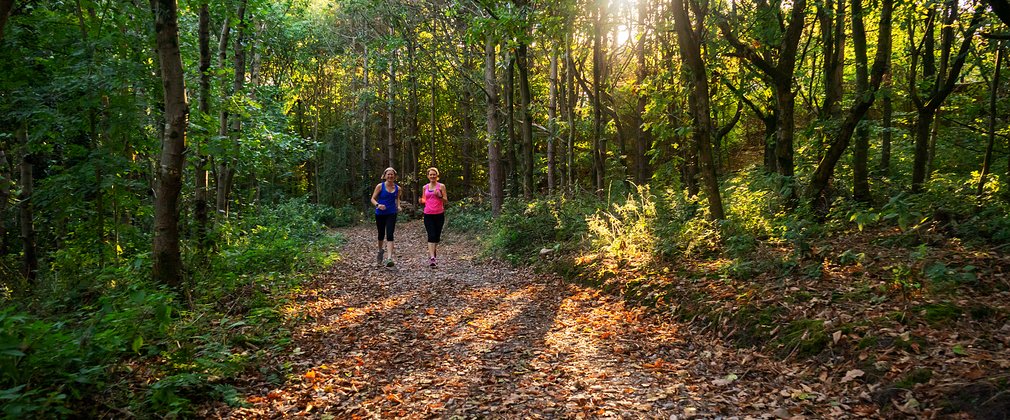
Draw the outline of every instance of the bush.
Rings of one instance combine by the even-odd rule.
[[[511,198],[506,199],[501,215],[492,222],[489,234],[485,240],[485,248],[487,253],[495,257],[502,258],[514,263],[532,258],[544,247],[577,246],[578,241],[587,231],[586,215],[596,209],[598,202],[595,198],[579,196],[572,197],[562,196],[554,196],[543,199],[531,201]]]

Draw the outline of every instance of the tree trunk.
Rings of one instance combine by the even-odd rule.
[[[556,120],[557,116],[558,96],[558,52],[556,48],[552,48],[550,59],[549,82],[548,121],[547,148],[547,183],[548,193],[554,193],[556,189],[555,181],[556,166],[555,145],[555,141],[557,134],[557,124]]]
[[[207,173],[206,165],[209,159],[202,149],[202,138],[195,141],[197,161],[194,169],[195,189],[194,216],[196,223],[197,246],[201,253],[205,252],[208,247],[208,238],[207,234],[209,217],[208,212],[208,201],[209,197]],[[210,75],[209,71],[211,59],[210,46],[209,48],[210,17],[208,1],[204,0],[200,3],[198,39],[200,55],[199,67],[200,77],[198,110],[201,117],[209,115]]]
[[[534,186],[533,174],[534,172],[533,149],[532,116],[530,111],[531,97],[529,82],[529,61],[527,55],[528,46],[522,42],[517,49],[517,67],[519,75],[520,106],[521,108],[522,124],[521,129],[522,143],[521,147],[522,155],[521,159],[523,194],[526,199],[531,198]]]
[[[514,94],[515,90],[515,59],[512,54],[508,54],[506,68],[507,74],[505,86],[505,92],[507,119],[507,132],[508,144],[506,147],[506,157],[508,177],[508,181],[510,196],[517,196],[519,191],[518,170],[516,151],[517,138],[515,128]]]
[[[868,88],[861,93],[839,128],[838,133],[832,141],[814,173],[807,189],[807,198],[817,207],[826,208],[825,193],[837,163],[842,156],[857,126],[871,106],[873,102],[889,63],[890,47],[890,32],[893,8],[893,0],[883,0],[882,5],[876,53]],[[853,0],[853,29],[857,34],[854,38],[858,45],[860,37],[865,47],[865,35],[861,14],[856,13],[856,4],[862,0]]]
[[[37,280],[38,262],[36,243],[36,233],[33,222],[33,169],[33,156],[30,152],[28,143],[27,124],[22,123],[21,127],[17,130],[16,135],[21,146],[21,157],[19,166],[20,172],[20,192],[18,196],[19,204],[20,234],[22,245],[22,258],[21,275],[31,284]]]
[[[503,203],[503,182],[500,153],[498,107],[498,82],[496,74],[496,43],[490,34],[485,37],[484,89],[487,97],[486,116],[488,145],[489,193],[493,215],[497,217],[501,212]]]
[[[872,92],[869,83],[869,65],[867,53],[866,33],[863,18],[863,9],[862,0],[851,0],[853,49],[855,54],[856,78],[856,86],[857,96],[862,97],[875,94],[875,88]],[[868,178],[869,133],[865,123],[857,123],[854,139],[853,150],[853,199],[859,202],[868,203],[871,199]],[[882,30],[889,30],[890,24]]]
[[[593,83],[592,87],[593,93],[593,149],[592,154],[593,160],[594,185],[598,196],[602,196],[605,185],[605,143],[603,137],[603,106],[600,94],[602,90],[604,55],[602,41],[606,5],[598,2],[594,11],[593,36]]]
[[[890,168],[893,118],[892,89],[891,80],[891,74],[889,70],[885,77],[885,89],[882,96],[882,122],[881,151],[880,161],[878,167],[879,172],[884,176],[888,176]],[[890,64],[888,64],[887,68],[890,68]]]
[[[371,186],[368,168],[368,131],[369,127],[368,114],[369,104],[366,98],[361,104],[361,150],[360,163],[362,178],[361,189],[364,199],[362,202],[365,208],[370,208],[369,203],[369,198],[371,195],[370,185]],[[362,64],[363,80],[363,91],[367,92],[370,88],[369,81],[369,66],[368,61],[369,53],[367,43],[363,47],[364,51]]]
[[[1003,50],[1001,41],[997,41],[997,54],[990,95],[988,129],[989,139],[986,148],[977,191],[980,206],[984,195],[984,189],[987,177],[991,169],[991,163],[995,141],[996,133],[996,119],[998,92],[1001,66],[1003,58]]]
[[[568,130],[566,138],[566,185],[570,186],[574,185],[574,148],[576,132],[577,132],[574,122],[574,112],[577,102],[574,61],[572,54],[572,35],[570,29],[566,33],[566,49],[565,56],[566,64],[565,79],[567,104],[566,105],[566,121],[568,126]]]
[[[645,90],[646,79],[649,73],[646,58],[646,19],[650,2],[642,0],[638,4],[638,33],[639,37],[636,47],[636,58],[638,66],[636,71],[635,88],[637,100],[633,123],[634,137],[634,180],[639,185],[644,185],[649,179],[648,166],[646,154],[651,142],[650,133],[643,128],[643,119],[648,101],[648,96]]]
[[[793,3],[790,13],[789,23],[781,37],[781,42],[775,54],[779,60],[774,64],[766,58],[769,54],[760,54],[749,44],[744,43],[736,37],[728,21],[721,19],[718,23],[721,33],[740,55],[760,70],[773,85],[775,100],[776,127],[777,131],[775,149],[776,166],[778,173],[785,178],[785,182],[790,183],[794,173],[793,154],[793,144],[795,128],[795,99],[792,87],[796,64],[798,44],[803,31],[806,5],[806,0],[798,0]],[[792,202],[795,197],[795,187],[788,185],[786,199]]]
[[[4,150],[0,149],[0,215],[5,215],[10,204],[12,175],[10,173],[10,168],[8,159]],[[0,257],[8,255],[8,245],[6,223],[0,223]]]
[[[165,284],[177,289],[183,289],[183,269],[179,242],[178,215],[178,199],[181,192],[188,110],[182,61],[180,52],[176,0],[151,0],[151,7],[154,12],[156,43],[163,83],[166,127],[157,174],[154,209],[153,274],[155,281]]]
[[[954,14],[958,7],[957,1],[948,1],[944,4],[945,10],[941,33],[941,42],[939,47],[941,58],[938,71],[934,63],[933,35],[935,18],[928,19],[922,44],[923,79],[936,78],[929,91],[923,96],[917,91],[916,74],[916,62],[913,55],[910,72],[910,96],[917,110],[918,119],[914,133],[915,142],[911,191],[917,193],[922,191],[929,177],[929,158],[931,134],[931,127],[935,120],[937,111],[955,87],[968,54],[972,39],[981,21],[984,11],[983,7],[977,5],[967,29],[962,35],[962,39],[956,57],[951,61],[954,40],[952,24]],[[932,11],[930,16],[936,15]]]
[[[0,0],[0,42],[2,42],[4,37],[4,29],[14,5],[14,0]]]
[[[418,82],[416,60],[416,48],[415,39],[407,43],[408,61],[408,82],[409,93],[407,115],[407,133],[408,165],[403,171],[411,175],[409,183],[407,196],[411,205],[417,203],[421,182],[419,176],[419,120],[418,113],[419,107]]]
[[[389,77],[387,100],[388,107],[387,110],[387,145],[388,161],[386,166],[391,166],[395,165],[395,119],[395,95],[396,71],[395,67],[396,57],[395,49],[391,54],[390,60],[388,65]],[[390,29],[390,36],[396,36],[392,27]]]
[[[705,14],[699,12],[701,8],[694,6],[696,23],[692,23],[688,15],[688,9],[683,0],[672,0],[672,12],[682,59],[685,65],[684,70],[693,92],[687,96],[693,116],[693,132],[698,151],[702,182],[707,196],[711,219],[720,220],[725,218],[712,151],[712,124],[710,110],[708,80],[705,61],[702,56],[700,34],[705,25]]]
[[[222,125],[230,122],[230,128],[227,132],[231,142],[230,156],[225,157],[218,175],[217,190],[217,203],[218,211],[228,217],[230,208],[230,194],[233,187],[234,176],[236,168],[242,134],[242,122],[238,115],[228,121],[227,119],[222,119]],[[247,0],[241,0],[238,7],[238,15],[239,22],[233,48],[234,75],[232,89],[232,95],[241,95],[244,88],[246,65],[245,47],[248,23],[245,16]]]

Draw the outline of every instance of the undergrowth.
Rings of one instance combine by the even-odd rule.
[[[32,295],[7,294],[0,310],[0,399],[4,417],[98,417],[110,414],[146,417],[188,417],[195,403],[214,398],[235,405],[243,403],[236,390],[222,381],[256,365],[270,354],[283,348],[289,339],[281,309],[286,302],[284,297],[312,272],[328,263],[342,238],[325,232],[323,225],[353,223],[358,217],[354,211],[311,205],[302,198],[219,222],[213,235],[218,251],[205,256],[192,242],[183,243],[192,302],[162,285],[150,283],[150,259],[144,252],[120,255],[117,263],[67,278],[56,271],[44,273]],[[65,251],[87,255],[85,249]]]

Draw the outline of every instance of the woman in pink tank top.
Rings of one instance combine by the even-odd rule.
[[[424,223],[427,233],[427,237],[429,257],[429,266],[434,269],[437,264],[437,246],[440,241],[441,232],[443,228],[445,219],[444,210],[444,205],[447,200],[445,185],[438,182],[439,176],[439,172],[437,168],[432,167],[427,170],[427,176],[430,182],[424,186],[419,202],[424,205],[423,216]]]

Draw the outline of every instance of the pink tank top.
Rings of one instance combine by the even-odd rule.
[[[424,189],[425,206],[423,210],[424,214],[440,214],[444,212],[444,200],[438,196],[438,190],[430,190],[430,184],[425,184]],[[438,188],[442,187],[442,183],[438,183]]]

